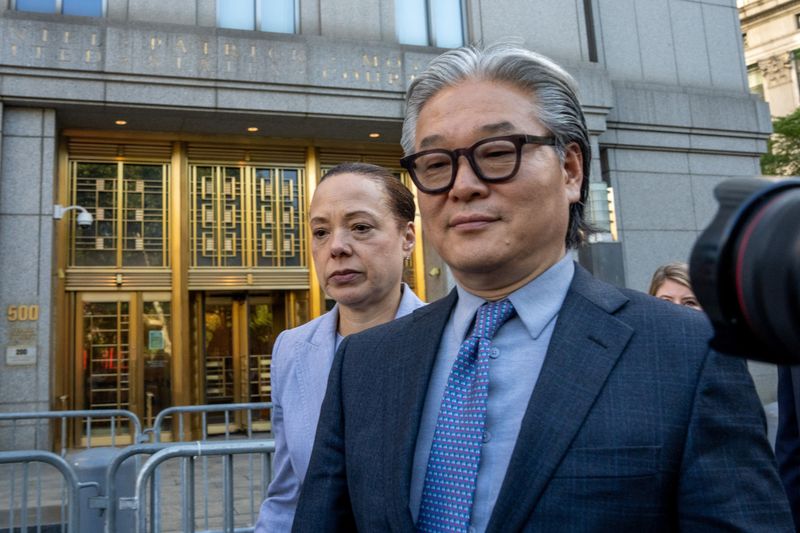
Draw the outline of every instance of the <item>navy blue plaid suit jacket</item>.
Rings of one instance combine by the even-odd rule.
[[[792,531],[792,519],[766,436],[764,416],[744,361],[709,351],[710,326],[703,314],[600,282],[578,266],[559,316],[539,379],[527,406],[508,406],[526,410],[517,442],[487,531],[749,531]],[[429,378],[441,335],[457,297],[454,293],[399,320],[350,337],[343,342],[333,364],[309,468],[294,525],[294,531],[414,531],[409,505],[409,488],[417,433]]]

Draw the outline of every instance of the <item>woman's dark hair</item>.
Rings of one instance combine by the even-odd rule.
[[[321,182],[330,177],[339,174],[355,174],[362,175],[382,185],[385,192],[386,204],[394,216],[401,228],[408,222],[413,222],[416,210],[413,195],[409,189],[401,182],[399,178],[383,167],[367,163],[355,162],[345,162],[337,165],[329,170],[320,180]]]

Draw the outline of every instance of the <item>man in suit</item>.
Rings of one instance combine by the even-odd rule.
[[[665,531],[688,530],[791,531],[791,517],[766,437],[764,415],[743,360],[721,356],[708,348],[711,329],[703,314],[600,282],[571,260],[566,249],[580,245],[589,230],[583,220],[591,156],[589,136],[572,77],[549,59],[514,46],[453,49],[434,60],[410,86],[403,132],[404,164],[418,188],[424,233],[448,265],[458,285],[449,296],[395,322],[350,337],[343,342],[333,364],[311,460],[294,525],[294,531]]]
[[[800,531],[800,408],[800,366],[779,366],[778,371],[778,395],[779,417],[776,439],[775,452],[782,481],[790,503],[796,527]]]

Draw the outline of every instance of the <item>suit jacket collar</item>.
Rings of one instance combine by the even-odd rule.
[[[585,270],[577,264],[572,284],[559,314],[540,376],[532,395],[522,422],[519,435],[487,531],[513,531],[522,529],[536,505],[547,484],[566,452],[633,333],[632,329],[612,315],[629,301],[622,293],[612,286],[595,279]]]

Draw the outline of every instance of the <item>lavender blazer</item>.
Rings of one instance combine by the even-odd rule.
[[[276,447],[273,462],[274,478],[268,488],[267,498],[262,504],[255,530],[258,533],[290,531],[302,485],[309,463],[321,407],[325,394],[330,370],[335,352],[338,303],[331,311],[301,326],[282,332],[277,338],[273,349],[271,372],[273,410],[272,415],[272,428]],[[403,283],[403,293],[395,318],[405,316],[424,304],[407,285]]]

